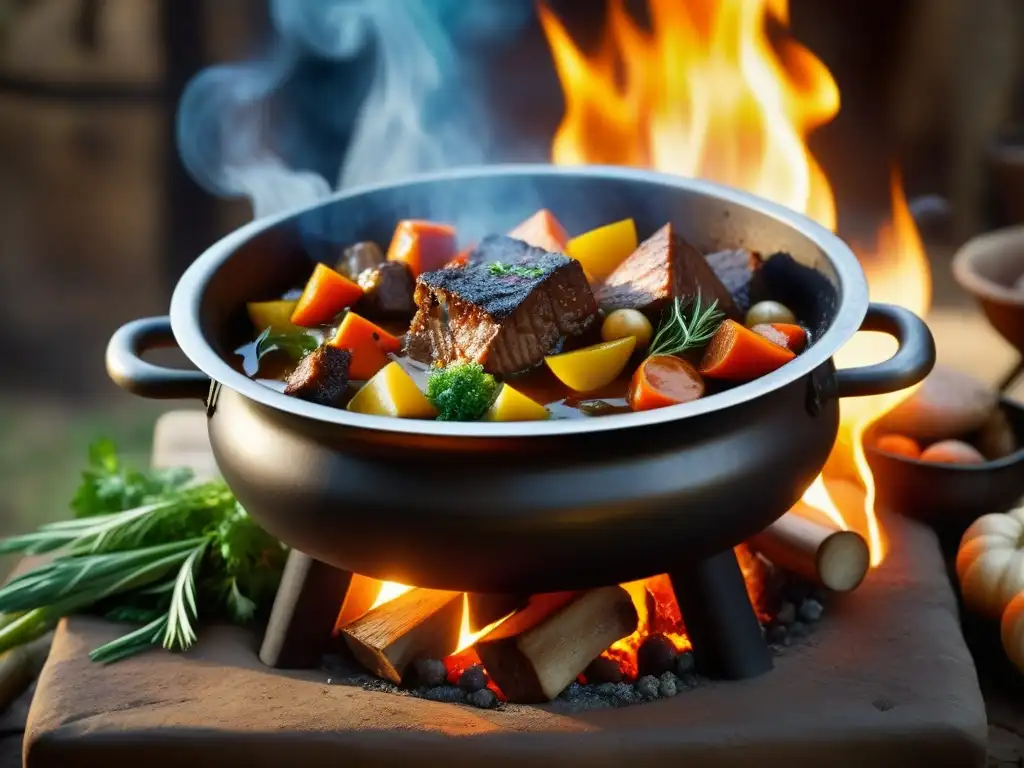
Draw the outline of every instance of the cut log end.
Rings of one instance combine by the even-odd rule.
[[[638,616],[630,595],[621,587],[613,586],[589,591],[540,595],[478,642],[475,647],[490,676],[510,701],[517,703],[537,703],[553,699],[586,668],[589,663],[616,641],[633,633],[638,625]]]
[[[811,582],[838,592],[851,591],[860,585],[870,568],[870,550],[864,538],[857,532],[841,529],[799,504],[750,540],[750,546],[778,567],[795,574]]]
[[[400,683],[407,669],[418,658],[442,658],[455,651],[459,638],[463,608],[463,593],[423,589],[414,589],[370,611],[341,630],[341,635],[358,662],[369,671],[396,684]]]

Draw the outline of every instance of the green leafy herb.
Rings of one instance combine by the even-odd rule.
[[[659,326],[649,347],[648,355],[679,355],[707,344],[717,331],[725,317],[724,313],[717,309],[717,300],[711,303],[706,309],[702,309],[700,293],[689,306],[681,299],[677,297],[667,311]]]
[[[75,500],[83,500],[87,516],[45,525],[32,533],[0,540],[0,552],[55,553],[59,556],[0,587],[0,653],[48,632],[64,615],[87,610],[97,611],[112,619],[143,623],[142,627],[93,651],[92,659],[108,664],[159,644],[171,650],[185,650],[195,642],[195,623],[201,615],[224,615],[237,622],[249,621],[273,599],[287,550],[255,524],[221,481],[184,485],[185,472],[143,473],[123,468],[109,443],[99,443],[90,451],[90,465]],[[134,508],[122,509],[127,499],[142,500]]]
[[[483,366],[478,363],[455,363],[446,367],[434,370],[428,375],[427,396],[438,411],[438,419],[446,421],[473,421],[481,418],[494,401],[498,392],[498,382],[491,375],[484,372]]]
[[[513,275],[518,277],[527,278],[534,278],[543,276],[545,271],[541,268],[522,265],[507,265],[499,261],[490,264],[488,269],[491,274],[501,276]]]
[[[302,332],[273,332],[273,328],[269,327],[260,334],[256,341],[256,357],[258,362],[267,354],[274,351],[281,351],[296,361],[313,351],[320,345],[317,338],[311,334]]]

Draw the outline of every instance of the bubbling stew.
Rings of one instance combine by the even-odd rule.
[[[460,252],[455,228],[442,223],[414,220],[399,221],[386,252],[376,243],[358,242],[344,249],[335,265],[317,264],[305,284],[273,300],[248,303],[254,338],[236,351],[244,372],[262,383],[309,402],[366,414],[415,419],[515,421],[586,417],[653,409],[689,402],[765,375],[792,361],[809,344],[809,332],[789,308],[773,298],[761,270],[767,260],[755,251],[736,249],[703,255],[668,224],[639,244],[633,220],[617,221],[571,238],[552,213],[543,209],[505,235],[490,235]]]

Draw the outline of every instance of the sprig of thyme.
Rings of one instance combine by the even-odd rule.
[[[490,264],[487,268],[492,275],[503,276],[512,275],[524,278],[534,278],[543,276],[544,270],[538,267],[532,267],[521,265],[508,265],[498,261]]]
[[[717,309],[717,300],[712,302],[705,310],[701,306],[701,297],[699,292],[691,304],[676,296],[666,312],[649,347],[649,355],[679,355],[687,351],[704,346],[712,339],[725,317],[724,313]]]

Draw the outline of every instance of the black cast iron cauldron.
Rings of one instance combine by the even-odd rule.
[[[597,167],[567,168],[527,165],[457,170],[339,194],[312,207],[253,222],[214,245],[189,268],[174,291],[170,317],[139,320],[120,328],[109,343],[106,366],[114,381],[140,397],[205,399],[213,451],[223,476],[249,513],[281,540],[331,565],[374,577],[435,588],[522,593],[593,587],[641,578],[725,551],[777,519],[795,502],[824,465],[837,434],[840,398],[895,391],[920,381],[934,364],[934,344],[925,323],[901,308],[869,304],[864,276],[852,252],[832,233],[787,209],[729,188],[645,171]],[[810,324],[815,342],[799,358],[764,378],[692,403],[642,413],[525,423],[453,423],[393,419],[355,414],[295,400],[248,379],[227,361],[250,332],[244,302],[272,298],[305,280],[314,260],[333,260],[342,245],[366,238],[386,244],[399,218],[427,218],[455,223],[464,242],[508,229],[540,207],[551,208],[572,233],[631,216],[643,238],[670,221],[703,252],[737,246],[792,255],[770,259],[765,268],[775,294]],[[901,347],[891,360],[866,368],[835,371],[830,357],[859,329],[882,331],[897,337]],[[147,349],[176,342],[201,372],[162,369],[139,359]]]

